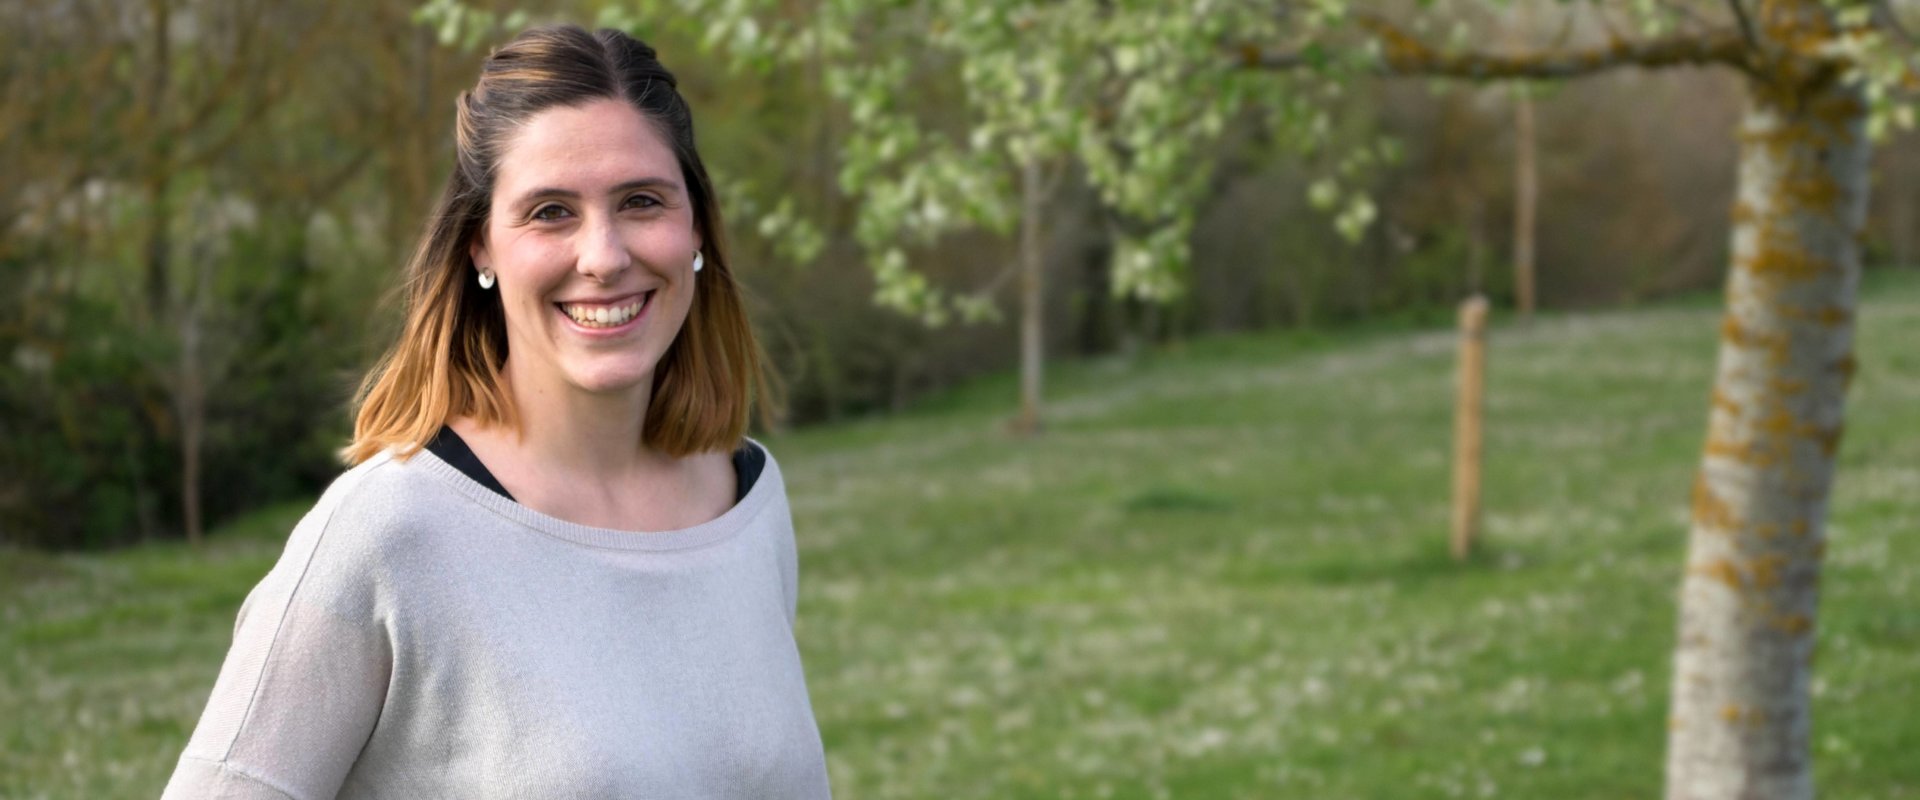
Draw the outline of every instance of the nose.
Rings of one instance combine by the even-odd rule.
[[[596,224],[591,222],[582,226],[576,260],[576,271],[601,283],[609,283],[632,264],[632,257],[621,238],[615,226],[608,221],[603,220]]]

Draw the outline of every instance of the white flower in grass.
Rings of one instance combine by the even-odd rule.
[[[1201,731],[1191,742],[1191,751],[1195,753],[1204,753],[1216,749],[1227,742],[1228,736],[1226,732],[1217,728],[1209,727]]]

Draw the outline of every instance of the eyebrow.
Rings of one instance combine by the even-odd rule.
[[[648,177],[625,181],[610,188],[606,194],[613,195],[643,188],[664,188],[680,191],[684,190],[678,182],[663,177]],[[514,207],[521,207],[541,199],[556,198],[577,200],[581,197],[581,193],[568,189],[553,187],[544,187],[534,189],[521,195],[514,203]]]

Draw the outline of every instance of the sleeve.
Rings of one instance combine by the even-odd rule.
[[[234,638],[204,712],[162,796],[164,800],[231,798],[238,800],[322,800],[334,798],[378,721],[392,670],[392,647],[374,608],[368,573],[326,530],[332,514],[321,502],[296,528],[279,562],[248,596],[236,622]]]
[[[775,466],[764,472],[761,480],[771,480],[776,482],[776,507],[767,512],[776,514],[779,521],[776,529],[775,554],[780,576],[786,615],[790,629],[794,626],[797,614],[798,586],[798,563],[797,540],[790,509],[785,496],[784,479]],[[773,463],[770,453],[767,458],[769,464]]]
[[[782,563],[784,599],[789,627],[793,627],[796,621],[798,592],[798,569],[796,544],[791,534],[792,528],[788,525],[789,536],[785,538]]]
[[[798,587],[798,557],[796,536],[789,509],[783,499],[776,510],[780,521],[777,529],[776,554],[787,621],[790,629],[795,625],[797,613]]]
[[[782,505],[779,509],[781,522],[774,544],[774,558],[780,567],[780,588],[781,598],[787,605],[787,627],[791,628],[801,605],[801,556],[799,546],[793,534],[793,514]]]

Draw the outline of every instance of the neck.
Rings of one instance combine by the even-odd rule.
[[[516,448],[527,463],[549,473],[604,480],[611,476],[630,475],[662,466],[669,459],[645,446],[640,439],[650,400],[651,379],[641,381],[630,389],[602,394],[554,389],[547,382],[514,379],[514,362],[509,358],[504,373],[518,413],[519,435]]]

